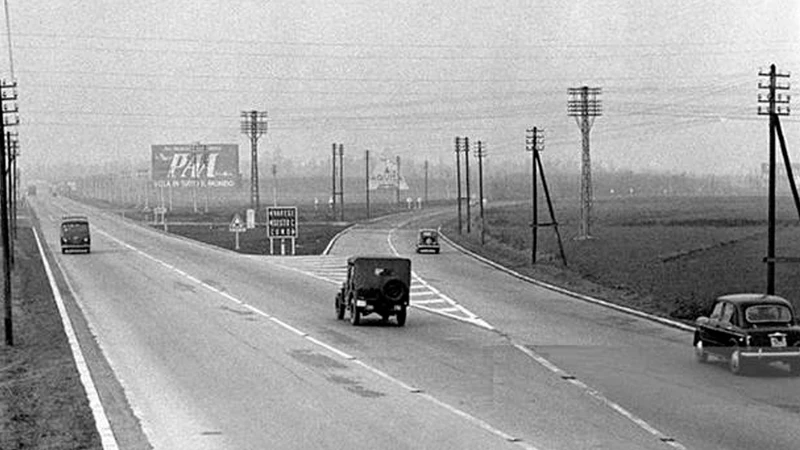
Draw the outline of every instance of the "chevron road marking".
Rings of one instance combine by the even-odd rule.
[[[410,288],[410,305],[415,308],[457,320],[470,323],[489,330],[494,330],[492,326],[464,307],[432,286],[412,270],[412,280]],[[270,263],[302,273],[340,286],[346,280],[347,258],[342,256],[314,255],[312,256],[275,257],[265,257]]]

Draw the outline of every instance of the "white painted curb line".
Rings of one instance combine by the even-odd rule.
[[[631,308],[619,305],[606,301],[568,290],[564,288],[540,281],[517,272],[477,254],[457,244],[441,232],[441,227],[439,227],[440,236],[450,245],[457,250],[494,268],[517,278],[538,286],[591,303],[595,304],[652,321],[680,330],[693,332],[695,328],[686,324],[673,320],[661,317]]]
[[[70,320],[67,314],[64,303],[45,253],[36,228],[32,228],[34,235],[53,294],[62,322],[64,331],[67,337],[81,382],[88,400],[99,436],[103,450],[118,450],[119,448],[106,414],[93,381]]]

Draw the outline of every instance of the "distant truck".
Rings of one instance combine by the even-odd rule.
[[[29,185],[27,188],[27,195],[30,196],[36,196],[37,194],[37,189],[36,185]]]

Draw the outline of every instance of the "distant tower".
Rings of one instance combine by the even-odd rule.
[[[581,196],[581,205],[579,231],[577,239],[587,239],[591,237],[590,232],[592,201],[591,166],[590,155],[589,134],[594,121],[594,117],[602,115],[601,101],[596,98],[601,92],[601,88],[592,88],[584,86],[579,88],[568,88],[568,115],[575,117],[582,134],[582,159],[580,192]]]
[[[259,191],[258,160],[257,144],[259,137],[267,132],[267,111],[245,111],[241,112],[241,131],[251,139],[251,188],[250,192],[251,202],[251,207],[257,212],[260,206]]]

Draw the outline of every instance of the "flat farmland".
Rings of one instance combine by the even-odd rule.
[[[716,296],[728,293],[766,291],[766,264],[762,261],[767,252],[767,198],[745,197],[621,197],[596,200],[593,206],[591,239],[578,240],[579,206],[577,202],[555,206],[568,266],[561,265],[556,238],[552,227],[539,228],[537,264],[531,265],[531,202],[485,210],[485,243],[481,246],[478,208],[472,207],[472,231],[459,233],[456,219],[449,220],[443,227],[444,234],[470,249],[529,276],[582,293],[678,320],[692,321],[706,310]],[[800,257],[800,220],[791,198],[781,197],[777,203],[776,255]],[[776,267],[776,293],[789,299],[800,309],[800,264],[784,263]],[[539,202],[539,223],[551,222],[545,204]]]

